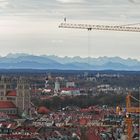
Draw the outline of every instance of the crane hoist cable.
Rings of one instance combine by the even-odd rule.
[[[90,33],[91,31],[92,30],[88,30],[88,70],[90,70],[90,66],[91,66],[90,60],[91,48],[90,49],[91,45],[90,47],[91,43],[91,39],[90,41],[91,37],[90,39],[91,35]]]

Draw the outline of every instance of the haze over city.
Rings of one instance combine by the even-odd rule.
[[[89,55],[92,57],[106,56],[110,57],[114,56],[118,56],[124,58],[134,58],[140,60],[139,33],[125,32],[99,31],[92,31],[89,33],[85,30],[65,29],[59,29],[58,27],[60,23],[64,21],[64,17],[66,17],[68,23],[82,23],[91,24],[120,25],[131,24],[140,22],[140,4],[139,0],[86,0],[39,0],[36,1],[32,0],[0,0],[0,55],[3,56],[7,55],[9,53],[25,53],[39,55],[45,54],[46,55],[69,56],[75,56],[86,57]],[[88,52],[88,33],[90,36],[90,55]],[[136,25],[139,26],[140,24]]]

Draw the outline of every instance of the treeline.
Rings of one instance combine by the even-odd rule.
[[[34,101],[35,105],[40,106],[45,106],[50,109],[60,109],[67,106],[77,106],[82,108],[91,106],[96,105],[106,105],[110,106],[115,107],[119,105],[124,106],[126,105],[126,95],[122,94],[123,95],[111,94],[100,94],[97,96],[84,96],[68,97],[62,97],[64,98],[56,96],[51,98],[52,99],[49,99],[42,101],[38,99],[33,99],[33,103]],[[134,97],[135,96],[138,100],[139,96],[139,93],[135,93]],[[133,101],[133,104],[131,105],[138,106],[138,103]]]

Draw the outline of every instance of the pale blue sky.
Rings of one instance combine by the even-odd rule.
[[[66,15],[67,19],[67,22],[78,23],[101,24],[109,24],[113,25],[135,23],[140,23],[140,0],[0,0],[0,55],[3,56],[9,53],[21,53],[38,54],[36,55],[44,54],[48,55],[69,56],[76,56],[87,57],[89,54],[91,57],[106,56],[119,56],[123,58],[128,58],[128,57],[140,59],[140,33],[124,32],[98,31],[90,31],[90,53],[88,53],[88,32],[85,30],[63,29],[59,29],[58,26],[63,20]]]

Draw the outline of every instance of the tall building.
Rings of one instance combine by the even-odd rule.
[[[30,110],[30,87],[28,81],[23,78],[19,78],[17,81],[17,88],[13,88],[12,85],[12,80],[9,78],[2,76],[0,79],[0,112],[3,112],[7,114],[14,115],[18,114],[21,115],[24,111],[27,114],[29,114]]]
[[[48,83],[49,79],[50,78],[46,77],[45,82],[45,88],[49,87],[48,86]]]
[[[24,113],[29,114],[30,110],[30,88],[29,84],[27,80],[23,78],[19,78],[17,82],[17,88],[16,90],[17,94],[16,99],[17,97],[16,104],[17,108],[18,106],[18,111],[19,113],[26,112]]]
[[[56,78],[55,85],[55,92],[58,92],[60,89],[60,84],[58,80]]]

